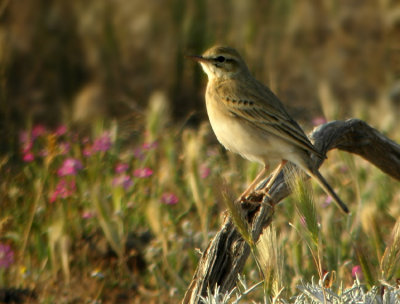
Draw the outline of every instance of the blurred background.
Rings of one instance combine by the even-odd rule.
[[[315,2],[311,1],[242,1],[172,0],[124,1],[120,0],[100,1],[95,0],[57,1],[23,1],[2,0],[0,4],[0,141],[12,145],[16,130],[30,121],[53,125],[62,121],[88,123],[95,117],[115,117],[132,120],[146,108],[149,99],[155,91],[164,94],[176,121],[197,121],[206,117],[203,101],[206,79],[197,65],[183,56],[187,54],[200,54],[213,44],[226,44],[239,49],[255,76],[274,90],[296,118],[307,120],[326,112],[334,118],[345,119],[352,113],[366,118],[370,107],[397,107],[400,103],[400,2],[393,0],[366,1],[352,0]],[[3,151],[8,145],[1,145]]]
[[[0,0],[0,303],[5,292],[35,292],[39,303],[176,303],[181,300],[196,268],[201,251],[220,228],[226,214],[225,193],[240,194],[257,174],[259,166],[225,151],[217,142],[207,121],[204,100],[206,77],[198,64],[187,59],[185,55],[201,54],[214,44],[226,44],[238,49],[256,78],[269,86],[281,99],[292,116],[308,131],[314,126],[334,119],[361,118],[398,143],[400,138],[400,0],[272,0],[266,1],[238,0],[213,1],[209,0],[56,0]],[[318,187],[315,192],[318,222],[320,229],[324,271],[337,275],[336,286],[352,286],[356,274],[368,288],[400,276],[399,262],[387,276],[383,265],[391,235],[394,224],[400,217],[400,195],[398,183],[359,157],[333,150],[322,169],[331,184],[354,213],[345,218]],[[284,291],[288,298],[299,291],[296,286],[318,275],[309,249],[300,232],[304,218],[296,210],[297,197],[293,195],[277,206],[274,220],[278,231]],[[250,284],[261,280],[253,258],[249,258],[245,271]],[[261,302],[263,291],[257,290],[253,298]]]

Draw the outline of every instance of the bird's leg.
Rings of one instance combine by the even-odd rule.
[[[265,193],[267,193],[270,189],[273,184],[278,176],[280,172],[287,162],[287,160],[282,160],[281,162],[273,172],[270,179],[266,185],[262,190]]]
[[[247,188],[240,196],[240,201],[243,201],[248,195],[250,193],[254,190],[255,186],[260,182],[268,170],[270,166],[266,165],[265,166],[261,171],[256,177],[253,181]]]

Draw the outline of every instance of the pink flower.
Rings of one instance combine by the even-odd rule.
[[[108,132],[104,132],[103,135],[98,138],[96,138],[94,142],[92,147],[93,151],[98,152],[103,152],[108,151],[111,147],[112,145],[110,136]]]
[[[210,174],[211,172],[210,168],[206,165],[205,164],[201,164],[199,169],[200,171],[200,177],[203,179],[207,178]]]
[[[327,121],[323,116],[320,116],[313,118],[312,122],[314,126],[318,126],[326,123]]]
[[[14,261],[14,253],[11,248],[10,245],[6,244],[0,243],[0,269],[3,268],[8,268]]]
[[[42,148],[42,150],[38,152],[38,155],[41,157],[47,157],[49,154],[48,150],[44,148],[43,150]]]
[[[129,169],[129,165],[125,163],[118,163],[115,168],[115,173],[121,173],[125,172]]]
[[[121,174],[113,179],[112,184],[112,185],[116,187],[121,186],[126,190],[130,188],[133,184],[131,177],[125,174]]]
[[[30,140],[26,141],[28,142],[23,143],[22,148],[22,152],[23,156],[22,158],[24,162],[30,162],[34,161],[35,157],[32,151],[33,146],[33,142]]]
[[[21,131],[19,134],[19,139],[20,143],[24,143],[28,141],[29,139],[30,141],[30,136],[28,132],[26,131]]]
[[[333,200],[332,196],[328,195],[329,196],[326,196],[325,200],[322,206],[323,207],[328,207],[333,201]]]
[[[62,165],[58,170],[57,172],[58,176],[65,176],[72,175],[76,175],[79,170],[83,169],[83,166],[81,162],[77,159],[71,158],[67,158]]]
[[[300,218],[299,219],[302,226],[306,227],[307,223],[306,222],[306,218],[304,216],[300,216]]]
[[[33,153],[31,152],[27,152],[27,153],[23,155],[23,161],[28,163],[34,161],[35,158]]]
[[[363,279],[363,275],[362,268],[360,265],[357,265],[352,268],[352,277],[354,278],[358,277],[357,278],[361,280]]]
[[[50,203],[54,202],[59,198],[63,199],[67,198],[71,196],[75,193],[76,189],[76,185],[75,180],[67,181],[67,180],[63,178],[58,183],[55,188],[55,189],[50,196]]]
[[[149,168],[145,167],[146,168],[135,169],[133,173],[134,176],[140,178],[145,178],[149,177],[153,174],[153,170]]]
[[[90,157],[93,153],[92,147],[88,146],[84,148],[82,152],[82,154],[86,157]]]
[[[156,141],[148,143],[143,143],[142,145],[142,149],[145,150],[149,150],[154,149],[158,147],[158,142]]]
[[[71,132],[69,136],[71,143],[77,143],[81,140],[80,139],[79,133],[75,132]]]
[[[71,146],[69,142],[62,142],[59,144],[60,152],[63,155],[67,154],[70,150],[70,146]]]
[[[217,148],[213,147],[214,148],[208,148],[207,151],[207,156],[211,157],[215,157],[215,156],[219,155],[219,150]]]
[[[135,157],[140,160],[143,160],[145,156],[145,155],[144,151],[140,148],[135,148],[133,152]]]
[[[56,134],[54,135],[61,136],[67,133],[67,127],[65,125],[62,125],[58,126],[54,133]]]
[[[86,137],[83,137],[82,142],[82,144],[86,145],[90,143],[90,138],[88,136],[84,136]]]
[[[158,142],[156,141],[148,143],[143,143],[141,147],[138,147],[134,149],[133,153],[136,158],[140,160],[142,160],[145,158],[146,154],[145,152],[156,148],[157,146],[158,148]]]
[[[27,154],[25,153],[31,152],[31,150],[33,147],[33,141],[29,139],[28,140],[22,143],[22,153]]]
[[[37,124],[39,125],[35,125],[32,130],[32,134],[33,138],[36,138],[43,135],[47,132],[45,127],[43,126],[45,125]]]
[[[82,216],[83,219],[89,219],[95,216],[94,212],[93,212],[89,210],[84,210],[86,211],[83,211],[81,216]]]
[[[161,201],[165,204],[169,205],[173,205],[177,204],[179,200],[177,196],[173,193],[169,192],[164,192],[161,197]]]

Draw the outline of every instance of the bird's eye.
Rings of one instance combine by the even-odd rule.
[[[218,56],[216,59],[216,61],[221,62],[221,63],[225,61],[225,57],[221,56]]]

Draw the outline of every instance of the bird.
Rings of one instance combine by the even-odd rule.
[[[212,128],[219,142],[228,150],[239,155],[248,160],[262,164],[263,168],[254,180],[240,196],[241,201],[245,200],[267,173],[269,169],[269,163],[273,160],[279,160],[280,164],[274,172],[265,189],[271,186],[281,170],[288,161],[297,165],[311,177],[315,179],[324,191],[331,196],[340,209],[346,214],[350,211],[322,175],[312,160],[313,155],[321,159],[327,158],[315,148],[299,125],[288,113],[281,101],[269,88],[253,77],[246,64],[237,50],[231,47],[218,45],[210,48],[201,55],[188,56],[198,62],[208,77],[208,81],[205,96],[207,114]]]

